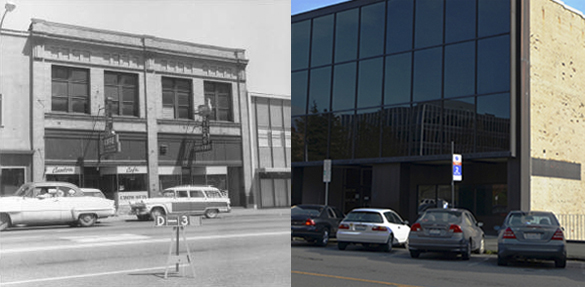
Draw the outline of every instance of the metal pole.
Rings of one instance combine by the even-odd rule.
[[[179,256],[179,227],[176,227],[176,255]],[[179,264],[177,261],[176,266],[176,271],[178,274],[179,270]]]
[[[329,186],[329,182],[326,182],[325,198],[325,205],[328,205],[328,194]]]
[[[454,191],[454,187],[453,170],[454,166],[453,165],[454,146],[454,142],[452,140],[451,145],[451,161],[452,165],[451,172],[451,193],[452,207],[455,207]]]

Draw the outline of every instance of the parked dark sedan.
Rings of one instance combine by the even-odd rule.
[[[555,267],[563,269],[566,265],[566,241],[564,237],[563,230],[556,217],[552,212],[546,212],[532,211],[528,212],[518,211],[511,211],[507,216],[502,227],[495,227],[499,230],[498,243],[498,265],[502,266],[507,265],[508,261],[519,258],[550,260],[555,260]]]
[[[320,246],[326,246],[329,241],[329,238],[335,236],[339,224],[344,217],[344,214],[334,207],[322,205],[312,205],[304,204],[291,207],[291,238],[302,238],[307,241]]]
[[[408,247],[412,258],[418,258],[421,252],[452,252],[461,254],[463,260],[469,260],[471,251],[475,251],[480,254],[484,252],[484,233],[481,227],[484,223],[478,223],[472,214],[468,210],[455,208],[447,209],[433,208],[426,211],[411,227],[408,242]]]

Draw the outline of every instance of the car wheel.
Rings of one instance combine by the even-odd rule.
[[[0,231],[4,230],[9,227],[10,227],[11,223],[11,220],[9,215],[7,214],[0,214]]]
[[[566,266],[566,257],[561,258],[555,259],[555,267],[558,268],[565,268]]]
[[[415,250],[410,250],[410,254],[412,258],[419,258],[420,254],[420,252]]]
[[[348,243],[344,242],[338,242],[338,249],[341,250],[345,250],[348,245]]]
[[[164,216],[165,214],[165,212],[160,208],[155,208],[151,211],[150,215],[153,220],[157,220],[155,219],[160,216]]]
[[[321,240],[315,242],[320,246],[326,246],[328,244],[329,240],[329,229],[325,227],[322,232],[321,236]]]
[[[471,255],[471,240],[469,240],[466,245],[466,246],[461,254],[463,260],[469,260]]]
[[[89,227],[95,224],[96,220],[96,216],[93,214],[83,214],[79,216],[78,221],[80,226],[83,227]]]
[[[498,266],[506,266],[507,264],[507,260],[503,257],[498,255],[497,262]]]
[[[483,254],[485,251],[485,242],[483,237],[482,236],[478,249],[476,251],[477,254]]]
[[[205,216],[208,218],[213,218],[217,217],[217,216],[219,212],[217,209],[209,209],[205,211]]]
[[[391,234],[387,242],[383,247],[383,251],[387,252],[391,252],[392,251],[393,239],[394,239],[392,234]]]

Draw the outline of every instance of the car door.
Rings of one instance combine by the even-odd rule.
[[[202,214],[204,213],[207,206],[207,200],[203,190],[197,189],[189,191],[190,195],[190,205],[191,213],[196,214]]]
[[[191,204],[189,196],[189,190],[183,189],[179,189],[175,190],[175,197],[171,205],[172,209],[171,213],[187,213],[191,212]]]
[[[481,240],[483,236],[483,230],[479,227],[477,222],[473,216],[469,213],[465,212],[467,213],[464,213],[464,219],[465,225],[468,225],[468,227],[471,232],[471,237],[474,244],[473,244],[472,248],[476,249],[480,247],[478,245]]]
[[[61,220],[62,204],[60,200],[53,195],[57,195],[57,187],[53,186],[48,186],[46,187],[35,187],[32,197],[25,197],[22,202],[22,215],[23,223],[28,224],[38,224],[58,222]],[[40,196],[44,191],[46,196]]]
[[[386,217],[390,224],[390,228],[391,228],[397,241],[401,243],[405,242],[407,240],[408,236],[410,230],[408,226],[404,224],[402,219],[395,213],[391,211],[389,211],[385,213],[385,217]]]

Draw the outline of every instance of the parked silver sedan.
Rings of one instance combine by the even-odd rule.
[[[507,265],[508,261],[514,259],[523,258],[549,260],[554,260],[556,268],[564,268],[566,265],[566,241],[561,227],[555,215],[551,212],[546,212],[532,211],[528,212],[518,211],[511,211],[507,216],[502,227],[495,227],[499,229],[498,244],[498,265],[503,266]]]
[[[408,242],[408,247],[412,258],[418,258],[421,253],[426,252],[453,252],[461,254],[463,260],[469,260],[472,250],[480,254],[484,252],[484,233],[481,227],[483,223],[478,223],[472,214],[468,211],[464,209],[447,209],[433,208],[426,211],[411,227]]]

